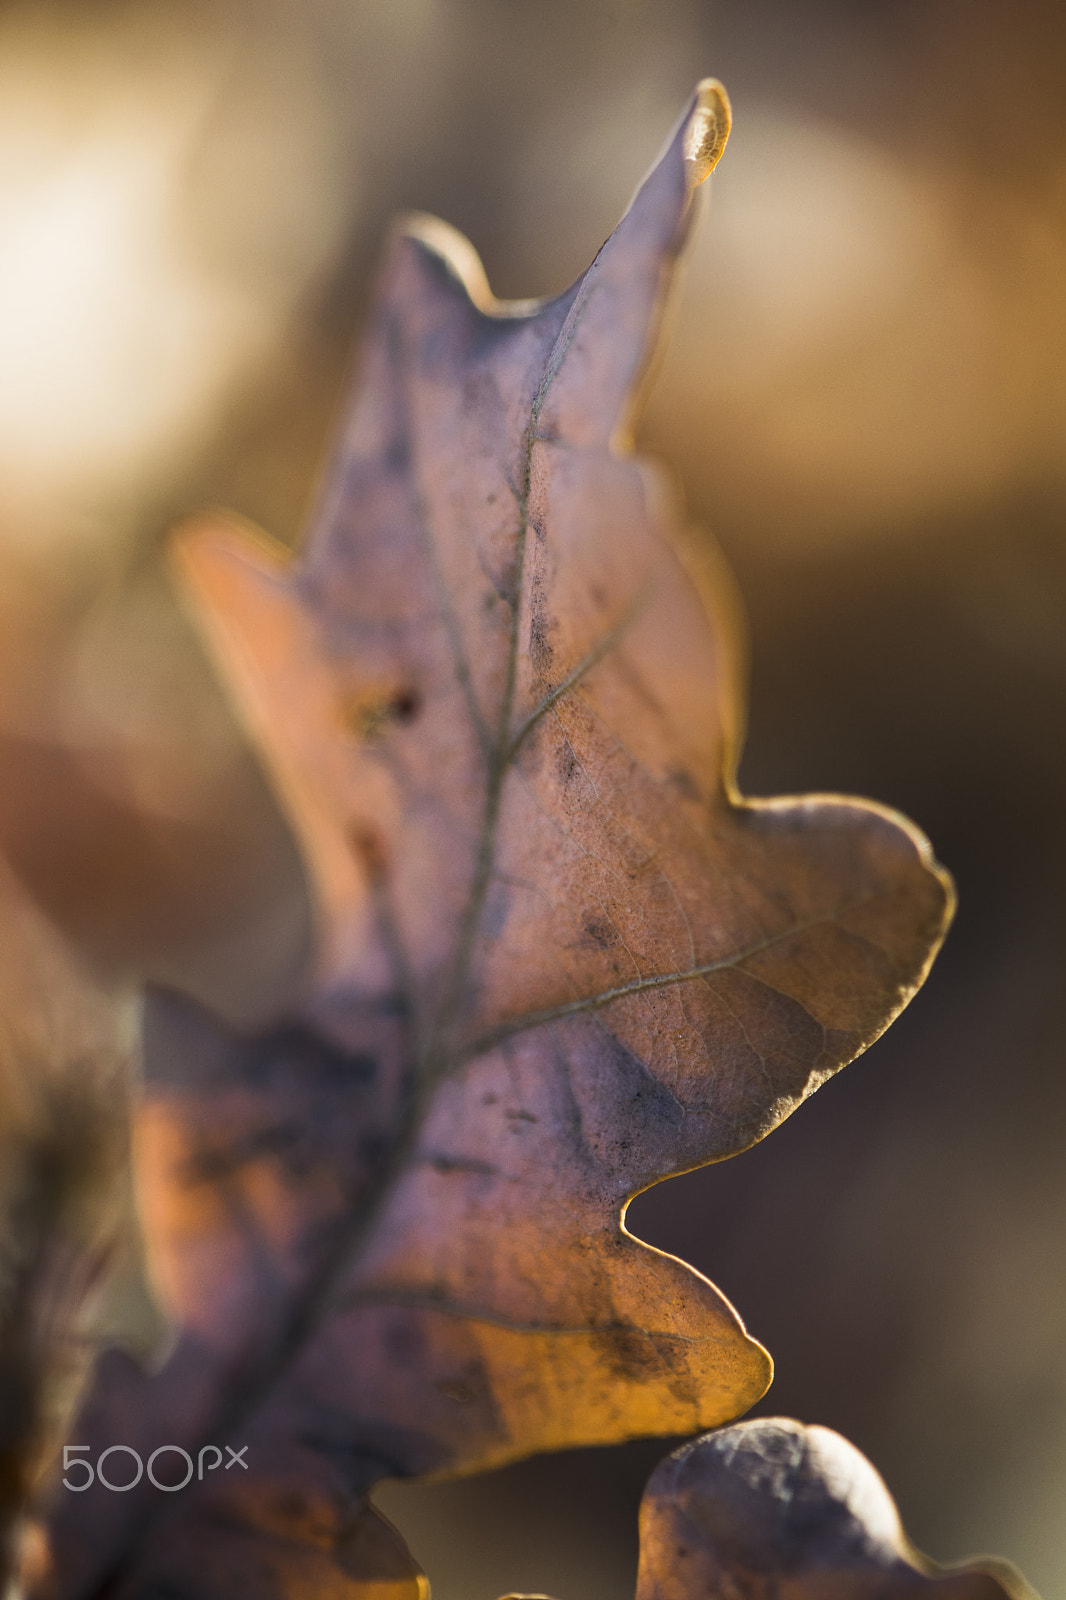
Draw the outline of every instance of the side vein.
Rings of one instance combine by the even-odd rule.
[[[815,927],[832,924],[840,917],[868,903],[874,896],[867,896],[832,912],[802,920],[728,955],[671,972],[651,974],[575,1000],[506,1020],[476,1038],[464,1051],[464,1058],[469,1059],[520,1033],[577,1015],[598,1010],[614,1001],[647,991],[658,990],[702,978],[717,972],[736,968],[756,955]]]

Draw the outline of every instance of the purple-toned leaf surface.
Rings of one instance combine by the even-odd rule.
[[[740,717],[727,611],[709,558],[693,554],[668,484],[627,448],[635,396],[699,182],[723,145],[727,103],[707,82],[616,230],[581,280],[555,301],[507,306],[493,301],[469,245],[441,223],[418,217],[399,229],[388,252],[352,404],[303,549],[296,560],[225,518],[202,519],[179,538],[176,561],[206,635],[287,808],[318,897],[320,950],[299,1014],[242,1040],[176,997],[152,999],[134,1145],[153,1280],[176,1329],[173,1352],[154,1374],[116,1353],[103,1361],[77,1435],[89,1447],[247,1446],[247,1469],[216,1469],[172,1496],[143,1481],[127,1493],[57,1494],[50,1558],[36,1600],[349,1596],[381,1582],[413,1595],[421,1581],[364,1499],[382,1475],[468,1472],[539,1450],[712,1427],[741,1413],[766,1390],[770,1361],[717,1290],[691,1268],[632,1239],[622,1224],[627,1199],[662,1177],[743,1151],[877,1036],[921,983],[950,915],[951,891],[918,832],[886,809],[833,797],[745,803],[732,786]]]

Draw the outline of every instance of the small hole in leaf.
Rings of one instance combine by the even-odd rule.
[[[416,717],[421,707],[421,697],[415,689],[404,689],[397,694],[393,700],[390,709],[393,716],[400,722],[410,722]]]
[[[417,715],[422,703],[420,694],[414,688],[403,688],[399,690],[369,690],[352,697],[341,711],[341,720],[347,735],[365,743],[375,743],[384,737],[391,723],[409,723]]]

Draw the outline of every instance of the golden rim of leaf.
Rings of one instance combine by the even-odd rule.
[[[684,154],[690,181],[693,187],[698,186],[710,175],[724,152],[732,124],[731,104],[725,88],[718,79],[706,78],[698,84],[696,94],[696,105],[687,124],[684,140]]]

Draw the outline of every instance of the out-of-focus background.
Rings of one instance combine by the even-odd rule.
[[[757,794],[816,788],[866,793],[910,812],[960,884],[959,919],[926,990],[884,1040],[753,1153],[641,1196],[629,1214],[633,1231],[692,1260],[726,1290],[779,1363],[767,1410],[839,1427],[886,1475],[917,1543],[944,1561],[989,1548],[1015,1559],[1048,1597],[1066,1590],[1066,983],[1066,727],[1066,9],[1052,0],[134,0],[0,4],[0,847],[26,889],[115,992],[145,976],[188,988],[239,1020],[255,1019],[295,974],[309,921],[293,847],[160,572],[161,535],[180,513],[222,502],[291,541],[308,504],[389,214],[410,205],[439,212],[471,235],[501,296],[557,292],[583,267],[615,221],[700,75],[726,80],[737,120],[691,260],[641,440],[674,464],[696,517],[716,534],[737,575],[750,621],[753,693],[742,785]],[[432,1575],[437,1600],[487,1600],[512,1588],[594,1600],[631,1591],[638,1493],[663,1444],[545,1459],[458,1486],[386,1488],[381,1498]]]

